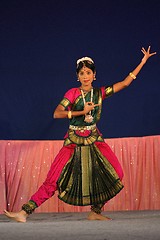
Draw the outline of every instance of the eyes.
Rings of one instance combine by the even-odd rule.
[[[81,71],[79,72],[79,76],[82,76],[86,74],[87,75],[91,75],[92,73],[93,72],[88,70],[86,71]]]

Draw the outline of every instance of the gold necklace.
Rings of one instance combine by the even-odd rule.
[[[93,120],[93,116],[91,115],[91,111],[87,114],[85,114],[85,118],[84,121],[88,123],[91,123]],[[86,103],[84,91],[81,89],[80,88],[82,96],[84,105],[85,107],[85,103]],[[94,101],[93,100],[93,87],[91,90],[91,97],[90,102]]]

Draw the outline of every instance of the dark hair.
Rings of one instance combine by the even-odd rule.
[[[85,61],[80,61],[78,65],[77,66],[76,71],[77,75],[81,69],[85,66],[93,71],[94,74],[96,70],[94,63],[88,60],[83,60]]]

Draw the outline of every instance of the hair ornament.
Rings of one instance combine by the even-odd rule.
[[[77,60],[77,66],[80,62],[87,61],[88,61],[94,64],[94,61],[89,57],[83,57]]]

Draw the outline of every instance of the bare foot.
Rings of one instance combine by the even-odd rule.
[[[94,213],[96,212],[91,211],[89,214],[87,219],[90,220],[104,220],[102,221],[107,220],[112,220],[112,219],[104,216],[100,214]]]
[[[21,210],[20,212],[9,212],[6,210],[4,210],[4,214],[9,218],[12,220],[19,222],[25,223],[28,216],[28,215],[25,211]]]

